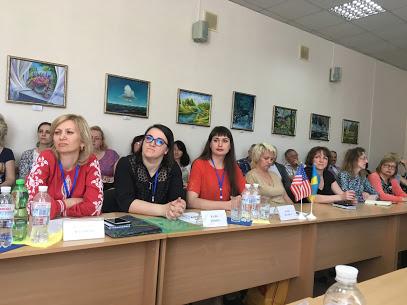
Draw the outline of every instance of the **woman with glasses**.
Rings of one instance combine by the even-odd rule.
[[[359,202],[363,202],[368,199],[377,199],[377,193],[371,185],[366,177],[361,174],[362,170],[366,170],[366,164],[368,163],[368,159],[364,149],[360,147],[356,147],[347,151],[345,155],[342,171],[338,175],[338,182],[341,188],[345,192],[351,190],[355,191],[355,201]]]
[[[105,194],[105,199],[103,207],[103,212],[125,212],[156,216],[161,216],[171,219],[176,219],[182,214],[185,208],[186,204],[182,198],[184,194],[181,171],[179,167],[174,160],[173,153],[174,140],[172,131],[166,126],[159,124],[155,124],[146,130],[140,151],[136,153],[120,159],[117,165],[115,175],[115,189],[108,190]]]
[[[109,189],[113,187],[114,177],[115,168],[118,160],[119,160],[119,156],[117,152],[113,150],[108,148],[105,142],[105,138],[104,134],[102,130],[99,126],[93,126],[89,129],[91,130],[91,135],[93,148],[93,152],[96,156],[99,162],[100,166],[103,184],[105,190]]]
[[[376,171],[368,176],[369,181],[379,195],[379,199],[388,201],[397,202],[402,202],[407,201],[407,195],[400,186],[399,181],[395,178],[397,174],[397,159],[391,156],[385,156],[380,162],[376,169]]]
[[[41,122],[37,128],[37,143],[36,148],[31,149],[23,152],[19,164],[19,178],[24,180],[29,173],[32,167],[35,163],[40,153],[44,150],[50,148],[52,141],[51,137],[50,132],[51,123],[47,122]]]
[[[204,210],[214,210],[219,209],[230,210],[232,197],[240,195],[244,188],[245,180],[241,171],[236,162],[233,138],[231,133],[226,127],[218,126],[211,131],[203,151],[198,159],[193,162],[187,189],[187,199],[189,207]]]

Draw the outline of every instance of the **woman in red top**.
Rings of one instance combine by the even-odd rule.
[[[103,186],[101,178],[99,163],[96,158],[92,153],[92,145],[90,129],[87,123],[83,117],[72,114],[67,114],[59,117],[52,122],[50,131],[53,142],[51,149],[42,151],[26,180],[26,184],[29,194],[29,201],[38,193],[38,186],[43,185],[48,185],[48,193],[51,198],[51,219],[61,216],[69,216],[73,217],[92,216],[100,214],[103,200]]]
[[[193,208],[207,210],[223,209],[230,210],[233,197],[240,195],[244,188],[245,180],[241,171],[237,165],[235,155],[233,138],[231,133],[226,127],[218,126],[211,131],[204,149],[199,158],[193,162],[188,184],[187,200],[189,208]]]

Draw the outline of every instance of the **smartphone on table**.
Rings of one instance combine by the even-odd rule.
[[[124,219],[120,217],[116,217],[118,218],[105,219],[105,225],[110,226],[130,226],[131,222],[128,220]]]

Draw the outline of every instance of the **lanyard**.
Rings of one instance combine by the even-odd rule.
[[[64,187],[67,197],[67,198],[71,198],[72,195],[75,187],[79,171],[79,165],[76,166],[75,171],[74,180],[70,192],[68,189],[65,179],[65,177],[61,161],[58,162],[61,173],[61,177],[63,182]]]
[[[158,182],[158,178],[159,170],[157,170],[154,176],[154,182],[152,186],[152,201],[154,204],[155,198],[155,196]]]
[[[223,198],[223,191],[222,193],[223,184],[225,176],[225,170],[223,171],[222,178],[219,177],[218,172],[215,166],[213,159],[211,157],[211,161],[215,171],[218,183],[220,195],[220,200],[224,199]]]

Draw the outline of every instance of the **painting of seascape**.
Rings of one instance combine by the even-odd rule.
[[[256,96],[248,94],[237,92],[233,92],[232,118],[231,128],[236,129],[250,131],[254,131],[254,120],[255,104]]]
[[[185,124],[201,126],[208,127],[210,126],[211,113],[211,109],[212,95],[202,93],[181,89],[178,90],[177,113],[177,123],[181,124]]]

